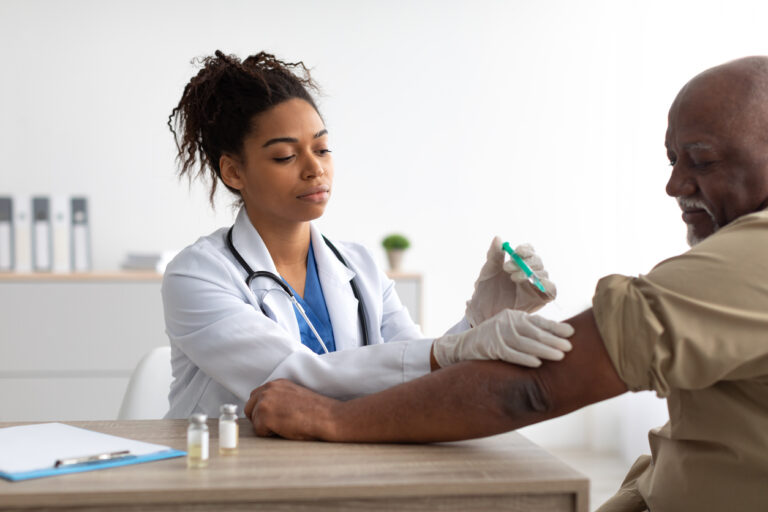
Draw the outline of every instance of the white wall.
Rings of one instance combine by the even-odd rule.
[[[370,246],[384,262],[378,243],[390,231],[403,231],[413,240],[406,267],[425,273],[425,330],[436,335],[460,317],[491,237],[497,233],[514,243],[533,242],[559,286],[558,306],[545,311],[562,319],[588,306],[597,277],[612,272],[643,273],[659,260],[684,250],[684,228],[675,205],[663,192],[668,172],[663,143],[667,107],[682,84],[702,69],[742,55],[768,53],[764,27],[768,5],[761,1],[489,1],[166,1],[70,1],[0,0],[0,46],[3,50],[0,87],[0,193],[79,193],[91,197],[95,266],[114,270],[127,250],[178,249],[233,219],[224,196],[214,214],[207,205],[205,188],[178,182],[174,176],[174,146],[164,122],[195,69],[189,59],[220,49],[243,56],[265,48],[288,60],[301,59],[311,66],[325,93],[319,101],[331,133],[337,174],[333,200],[320,226],[332,238],[358,240]],[[542,443],[593,443],[596,430],[601,439],[618,440],[621,434],[610,426],[617,406],[610,404],[527,431]]]

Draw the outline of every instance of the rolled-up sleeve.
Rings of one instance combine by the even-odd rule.
[[[655,340],[659,340],[663,332],[663,328],[655,317],[646,300],[630,277],[613,275],[600,280],[593,301],[593,310],[597,325],[611,359],[618,374],[632,391],[650,390],[654,388],[650,373],[651,364],[656,346]]]
[[[633,278],[619,275],[607,276],[599,281],[593,301],[593,312],[606,348],[618,374],[631,390],[655,390],[660,397],[668,396],[670,389],[701,389],[723,380],[755,379],[768,381],[768,282],[755,276],[766,275],[766,261],[760,256],[768,251],[768,239],[756,239],[748,220],[711,237],[686,253],[662,262],[647,275]]]

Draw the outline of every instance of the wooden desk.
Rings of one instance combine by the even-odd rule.
[[[372,445],[302,442],[255,438],[248,421],[240,420],[240,454],[224,458],[218,455],[217,424],[209,419],[212,458],[206,470],[188,470],[184,458],[13,483],[0,480],[0,510],[93,510],[144,511],[151,510],[198,511],[221,510],[302,511],[394,510],[417,511],[434,510],[471,511],[588,511],[588,479],[516,433],[467,442],[425,445]],[[66,422],[72,425],[184,449],[187,423],[184,419],[110,422]],[[0,423],[1,428],[19,423]]]

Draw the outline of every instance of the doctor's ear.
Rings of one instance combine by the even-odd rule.
[[[231,189],[240,190],[244,189],[244,183],[241,176],[242,171],[240,163],[238,159],[230,155],[223,154],[220,158],[219,163],[221,178],[225,185]]]

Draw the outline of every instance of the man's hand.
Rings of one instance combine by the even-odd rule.
[[[253,390],[243,412],[251,419],[256,434],[261,437],[278,436],[288,439],[299,440],[332,440],[334,432],[333,411],[341,402],[316,393],[285,379],[279,379],[265,384]]]
[[[271,382],[254,391],[246,407],[246,414],[252,419],[257,435],[279,435],[293,439],[320,439],[339,442],[445,442],[494,435],[568,413],[576,409],[627,392],[627,385],[619,378],[601,338],[591,309],[566,321],[575,329],[572,352],[562,362],[533,369],[496,361],[470,361],[460,363],[374,394],[343,402],[333,401],[284,380]]]
[[[473,328],[504,309],[512,309],[530,313],[538,310],[555,297],[557,292],[554,283],[548,280],[548,275],[541,260],[530,245],[518,246],[515,251],[541,279],[542,284],[549,295],[542,293],[529,282],[523,272],[512,261],[504,262],[505,258],[500,237],[495,237],[487,253],[487,260],[480,271],[471,300],[467,302],[466,316]]]

